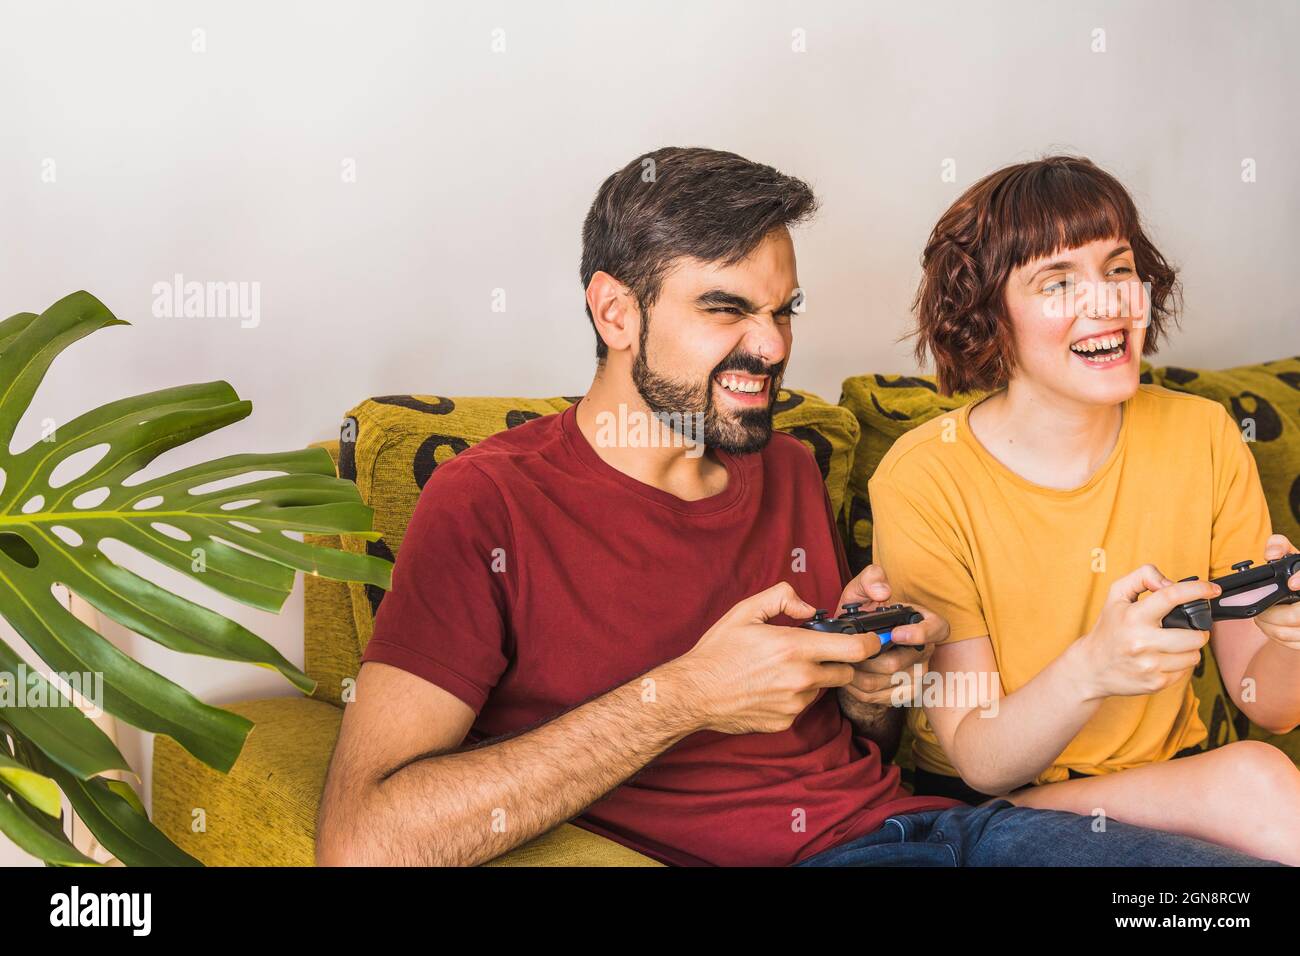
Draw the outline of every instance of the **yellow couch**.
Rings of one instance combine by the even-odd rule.
[[[208,865],[313,865],[315,819],[346,696],[384,592],[310,576],[305,581],[305,671],[318,683],[311,697],[287,696],[224,705],[256,723],[238,760],[227,775],[211,769],[163,735],[155,738],[153,777],[153,821],[184,851]],[[400,395],[368,399],[347,413],[339,441],[317,443],[332,453],[341,475],[356,482],[364,500],[374,509],[379,542],[309,536],[314,543],[395,558],[420,489],[441,462],[497,431],[562,409],[576,399],[453,398]],[[889,445],[903,431],[954,406],[936,394],[932,378],[873,375],[848,379],[838,406],[793,389],[779,394],[775,426],[799,437],[816,457],[844,532],[855,570],[869,561],[870,509],[863,492],[866,479]],[[1216,373],[1169,369],[1144,370],[1148,380],[1217,398],[1239,418],[1259,424],[1263,437],[1253,445],[1278,528],[1300,542],[1300,358]],[[568,823],[494,861],[492,865],[656,865],[652,860]],[[1222,688],[1212,657],[1207,652],[1195,680],[1212,747],[1246,736],[1268,739],[1300,759],[1300,732],[1270,739],[1238,714]],[[910,741],[905,740],[897,759],[909,774]]]

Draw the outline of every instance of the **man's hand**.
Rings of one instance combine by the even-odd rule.
[[[1300,603],[1292,604],[1277,604],[1258,615],[1255,620],[1260,630],[1271,640],[1291,650],[1300,650]],[[1287,555],[1297,553],[1296,549],[1284,535],[1274,534],[1268,540],[1265,551],[1266,560],[1275,560]],[[1291,591],[1300,591],[1300,571],[1286,583]]]
[[[700,728],[735,734],[785,731],[824,688],[840,687],[853,680],[853,665],[879,650],[878,638],[869,634],[848,635],[772,625],[766,622],[780,615],[798,619],[810,618],[816,609],[799,598],[790,584],[783,582],[736,604],[685,654],[661,667],[665,681],[680,678],[691,690],[684,701]]]
[[[841,699],[847,697],[851,703],[885,706],[903,706],[912,703],[935,647],[947,639],[950,630],[946,620],[928,609],[912,604],[913,608],[924,617],[919,624],[901,626],[893,629],[890,648],[874,658],[857,664],[852,682],[841,689]],[[840,604],[862,603],[866,611],[874,610],[890,601],[892,592],[883,568],[871,564],[847,585],[840,599]]]

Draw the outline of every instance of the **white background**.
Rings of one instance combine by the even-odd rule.
[[[602,179],[634,157],[665,144],[726,148],[808,180],[823,201],[822,215],[795,238],[810,311],[799,317],[787,381],[833,400],[848,374],[913,371],[904,333],[922,245],[936,218],[971,181],[1001,165],[1060,150],[1086,154],[1117,174],[1133,192],[1159,246],[1181,267],[1187,301],[1183,329],[1157,361],[1215,368],[1296,354],[1300,347],[1294,303],[1300,188],[1294,52],[1300,42],[1300,6],[1292,2],[843,2],[255,3],[3,3],[0,21],[0,314],[40,310],[73,289],[90,289],[133,326],[107,329],[71,347],[54,365],[14,444],[35,441],[43,418],[62,421],[110,399],[175,384],[225,379],[256,406],[250,419],[163,456],[151,473],[234,452],[283,450],[336,435],[341,414],[367,396],[400,392],[547,396],[582,392],[591,376],[593,343],[578,279],[581,221]],[[129,652],[214,703],[289,693],[289,685],[263,669],[179,656],[125,635]],[[239,319],[155,319],[152,286],[179,273],[187,280],[260,282],[261,325],[241,329]],[[172,575],[157,579],[246,623],[302,663],[300,586],[280,618],[234,606]],[[126,727],[122,747],[148,781],[149,738]],[[506,312],[491,311],[493,289],[506,290]],[[1242,182],[1244,159],[1255,160],[1257,182]],[[20,857],[0,838],[0,863]],[[945,160],[955,163],[956,182],[941,180]],[[495,29],[504,30],[505,51],[492,51]],[[347,159],[355,162],[356,182],[341,177]]]

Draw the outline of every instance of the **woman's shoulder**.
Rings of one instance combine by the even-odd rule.
[[[910,429],[896,439],[882,458],[871,478],[872,484],[895,483],[907,485],[924,476],[931,479],[961,467],[958,461],[965,451],[965,443],[957,439],[961,430],[968,427],[966,416],[968,405],[942,413]]]
[[[1218,431],[1229,417],[1223,405],[1213,399],[1171,389],[1156,384],[1141,384],[1134,396],[1133,403],[1135,419],[1148,429],[1155,429],[1167,434],[1166,429],[1178,429],[1185,435],[1188,429],[1203,428]]]

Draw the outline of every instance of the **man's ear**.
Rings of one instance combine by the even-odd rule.
[[[586,289],[586,296],[596,330],[611,351],[630,350],[639,335],[640,315],[636,299],[630,289],[606,272],[596,271],[592,277]]]

